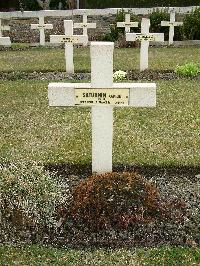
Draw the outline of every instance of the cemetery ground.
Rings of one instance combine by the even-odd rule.
[[[66,245],[68,249],[47,248],[32,245],[23,247],[4,245],[0,246],[0,264],[5,265],[11,265],[16,261],[15,265],[27,265],[27,259],[31,258],[32,265],[97,265],[121,265],[123,260],[123,265],[196,265],[200,264],[199,245],[200,238],[199,231],[200,218],[199,207],[200,202],[199,183],[200,166],[199,147],[199,91],[200,85],[199,76],[193,79],[176,77],[173,72],[177,64],[181,64],[192,61],[198,63],[200,59],[200,47],[186,48],[151,48],[149,57],[150,75],[144,76],[134,76],[137,80],[141,78],[142,82],[152,79],[157,83],[157,107],[152,109],[146,108],[118,108],[114,112],[114,132],[113,155],[114,171],[136,171],[151,181],[155,183],[163,197],[176,198],[181,198],[187,203],[187,221],[183,224],[173,224],[169,223],[152,227],[146,225],[137,229],[136,236],[141,242],[131,238],[131,232],[124,232],[120,235],[110,231],[98,236],[93,234],[85,235],[87,231],[75,229],[69,224],[68,229],[75,232],[62,236],[56,235],[56,240],[44,234],[31,236],[24,232],[19,224],[14,224],[15,230],[11,230],[7,227],[8,232],[0,232],[0,236],[5,244],[12,240],[19,245],[20,241],[27,244],[31,243],[61,246]],[[91,175],[91,131],[90,108],[48,108],[47,89],[49,81],[79,82],[79,78],[89,82],[89,75],[78,75],[68,76],[64,74],[65,69],[64,50],[59,48],[27,48],[16,46],[15,50],[2,50],[0,54],[0,104],[1,108],[0,119],[1,133],[0,138],[1,150],[0,148],[1,169],[8,174],[7,181],[24,175],[31,176],[40,173],[42,177],[47,171],[57,181],[62,183],[65,188],[69,186],[68,194],[83,178]],[[114,70],[137,70],[139,65],[139,49],[115,49]],[[89,48],[75,49],[75,73],[90,73]],[[45,183],[41,183],[43,187],[42,194],[48,196],[48,188],[45,192]],[[160,73],[172,73],[166,78],[155,73]],[[98,247],[109,248],[112,252]],[[24,187],[24,191],[28,191],[24,182]],[[87,248],[83,250],[84,242]],[[42,167],[42,172],[37,168]],[[87,249],[93,246],[93,250]]]

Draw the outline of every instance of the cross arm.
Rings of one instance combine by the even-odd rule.
[[[46,24],[42,25],[38,24],[31,24],[31,29],[53,29],[53,25],[51,24]]]
[[[127,27],[125,26],[134,27],[138,27],[138,24],[140,23],[136,22],[117,22],[117,27]]]
[[[10,30],[10,26],[9,26],[5,25],[7,26],[2,26],[2,29],[5,31],[9,31]]]
[[[11,42],[10,37],[0,37],[0,45],[11,46]]]
[[[137,33],[126,33],[126,41],[138,41],[136,40],[143,41],[157,41],[164,42],[164,33],[151,33],[147,34]]]
[[[104,91],[112,91],[111,95],[117,95],[122,94],[122,90],[128,90],[128,97],[127,104],[123,105],[117,104],[108,104],[115,107],[125,106],[128,107],[156,107],[156,83],[114,83],[112,88],[108,89],[104,89]],[[88,93],[92,93],[94,98],[94,94],[96,93],[98,94],[102,92],[103,88],[96,89],[92,87],[90,83],[73,83],[75,84],[67,83],[50,83],[48,87],[48,92],[49,106],[60,107],[72,106],[76,106],[76,89],[84,90],[84,92],[86,88]],[[95,104],[77,104],[80,106],[91,106]]]
[[[68,43],[79,44],[83,44],[87,45],[88,41],[88,36],[86,35],[75,35],[71,36],[63,35],[50,35],[50,42],[53,43]]]
[[[77,28],[96,28],[96,23],[74,23],[74,26],[72,27]]]

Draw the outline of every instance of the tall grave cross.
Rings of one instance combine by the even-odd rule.
[[[3,31],[9,31],[10,30],[10,26],[4,25],[2,25],[2,19],[0,19],[0,37],[3,37]]]
[[[96,23],[88,23],[87,19],[87,15],[85,13],[83,16],[83,22],[81,23],[74,23],[74,28],[82,28],[83,30],[83,35],[88,35],[88,31],[86,31],[90,28],[96,28]]]
[[[176,22],[175,19],[175,12],[174,10],[170,12],[170,21],[161,21],[161,26],[169,26],[169,45],[173,44],[174,34],[174,28],[175,26],[179,26],[183,25],[183,22]]]
[[[138,22],[132,22],[130,21],[131,17],[130,19],[130,14],[125,14],[125,22],[117,22],[117,27],[123,27],[125,28],[125,32],[128,33],[130,33],[131,28],[134,27],[138,27]]]
[[[49,106],[56,107],[61,107],[74,106],[79,107],[90,106],[92,109],[92,171],[98,173],[112,172],[112,153],[113,131],[113,107],[156,107],[156,83],[113,83],[113,57],[114,43],[108,42],[92,42],[90,47],[91,61],[91,83],[50,83],[48,87],[48,92]]]
[[[44,17],[45,16],[39,16],[39,24],[31,24],[31,29],[38,29],[40,32],[40,45],[44,46],[45,44],[45,29],[53,29],[53,25],[51,24],[45,24]]]
[[[126,33],[126,41],[137,41],[137,40],[141,42],[140,55],[140,71],[142,71],[148,68],[148,53],[149,43],[150,41],[159,42],[164,42],[164,34],[162,33],[149,33],[150,24],[150,20],[145,18],[142,18],[141,27],[141,33]]]
[[[71,20],[64,20],[65,35],[50,35],[50,42],[53,43],[65,43],[65,50],[66,68],[66,72],[70,74],[73,74],[74,72],[73,53],[73,45],[76,44],[82,44],[87,45],[88,41],[88,36],[86,35],[73,35],[73,21]]]

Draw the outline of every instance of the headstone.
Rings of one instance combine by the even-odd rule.
[[[87,16],[85,13],[83,16],[83,22],[81,23],[74,23],[74,28],[82,28],[83,30],[83,35],[88,35],[88,29],[91,28],[96,28],[96,23],[88,23],[87,20]]]
[[[175,12],[174,10],[170,12],[170,21],[161,21],[161,26],[169,26],[169,45],[173,44],[174,36],[174,27],[178,26],[182,26],[183,24],[183,22],[176,22],[175,19]]]
[[[10,26],[4,25],[2,25],[2,19],[0,19],[0,37],[3,37],[3,31],[9,31],[10,30]]]
[[[0,45],[3,46],[11,46],[11,42],[10,37],[0,37]]]
[[[31,29],[36,29],[40,31],[40,45],[44,46],[45,44],[45,29],[53,29],[53,25],[51,24],[45,24],[44,20],[44,16],[39,16],[39,24],[31,24]]]
[[[149,43],[150,41],[159,42],[164,42],[164,34],[162,33],[149,33],[150,24],[150,20],[145,18],[143,18],[141,24],[141,33],[126,33],[126,41],[137,41],[137,40],[141,42],[140,55],[140,71],[143,71],[148,68],[148,53]]]
[[[130,14],[125,14],[125,22],[117,22],[117,27],[123,27],[125,28],[125,32],[128,33],[130,33],[131,28],[134,27],[138,27],[138,22],[132,22],[130,21],[131,17],[130,19]]]
[[[73,35],[73,21],[71,20],[64,20],[65,35],[51,35],[50,38],[50,42],[53,43],[64,43],[65,45],[65,50],[66,68],[66,72],[70,74],[73,74],[74,72],[73,53],[73,45],[76,44],[82,44],[87,45],[88,41],[88,36],[86,35]]]
[[[62,106],[63,107],[72,106],[81,107],[90,106],[92,109],[92,171],[98,173],[112,172],[112,153],[113,131],[113,107],[156,107],[156,83],[113,83],[113,57],[114,43],[108,42],[92,42],[90,47],[91,61],[91,83],[50,83],[48,87],[48,92],[49,106],[56,107]]]

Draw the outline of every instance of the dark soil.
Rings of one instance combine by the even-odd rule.
[[[10,81],[19,80],[42,80],[55,81],[76,80],[88,80],[92,79],[90,73],[82,73],[68,74],[65,72],[39,72],[35,71],[30,73],[26,72],[1,72],[0,75],[0,79],[3,80],[12,80]],[[127,73],[127,80],[146,80],[150,81],[161,80],[172,80],[183,79],[177,75],[173,70],[148,70],[141,72],[137,70],[128,70]],[[200,75],[196,76],[198,77],[191,78],[193,79],[200,80]]]

